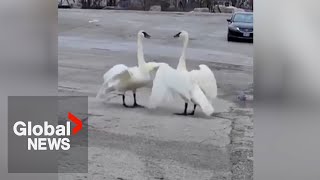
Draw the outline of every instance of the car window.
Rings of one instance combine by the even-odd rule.
[[[251,14],[236,14],[234,17],[233,21],[236,22],[253,23],[253,15]]]

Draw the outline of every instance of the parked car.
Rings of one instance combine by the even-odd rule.
[[[228,31],[227,40],[230,41],[234,39],[242,39],[253,40],[253,13],[251,12],[235,12],[230,19],[227,19],[228,23]]]

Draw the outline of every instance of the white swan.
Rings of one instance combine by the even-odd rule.
[[[211,102],[217,95],[217,89],[216,80],[211,70],[205,65],[199,65],[200,69],[189,72],[186,67],[186,49],[188,45],[189,36],[186,31],[181,31],[173,37],[177,38],[180,37],[184,40],[182,53],[176,70],[171,67],[167,65],[161,66],[158,71],[154,80],[153,85],[152,92],[150,98],[149,106],[153,108],[157,107],[163,100],[176,94],[183,98],[185,102],[184,113],[176,113],[182,115],[194,115],[195,111],[197,105],[199,105],[204,113],[209,116],[214,112]],[[194,108],[192,112],[188,114],[187,111],[188,103],[190,102],[194,103]]]
[[[114,66],[108,71],[103,75],[104,82],[98,92],[97,98],[103,98],[105,94],[108,94],[112,92],[116,92],[118,94],[122,95],[123,106],[128,107],[143,107],[137,104],[136,97],[136,90],[139,88],[144,87],[150,84],[153,80],[152,73],[154,73],[162,63],[149,62],[147,63],[145,62],[142,41],[143,38],[150,38],[151,36],[144,31],[140,30],[137,36],[137,45],[138,47],[137,52],[138,66],[131,67],[127,67],[127,66],[123,64],[119,64]],[[134,102],[133,106],[128,106],[125,102],[125,95],[126,91],[132,91],[133,93]]]
[[[212,100],[216,98],[217,94],[217,88],[216,79],[213,73],[207,65],[203,64],[201,64],[200,66],[199,64],[199,69],[190,71],[189,74],[193,82],[199,85],[200,88],[206,96],[209,101],[212,102]],[[179,63],[177,67],[177,70],[184,71],[188,71],[186,67],[186,51],[188,44],[189,39],[189,35],[188,32],[183,30],[174,36],[174,38],[182,38],[184,42],[184,44],[181,56],[179,60]],[[197,104],[194,104],[194,108],[192,112],[189,114],[194,115]]]

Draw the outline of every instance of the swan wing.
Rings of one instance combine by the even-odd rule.
[[[123,64],[120,64],[113,66],[110,70],[105,73],[103,77],[104,78],[104,82],[108,82],[107,83],[115,79],[123,77],[127,77],[131,75],[130,74],[128,70],[129,70],[129,68]]]
[[[146,64],[149,71],[157,71],[160,66],[165,65],[169,65],[167,63],[163,63],[153,62],[150,62],[146,63]]]
[[[119,64],[114,66],[103,75],[104,82],[100,88],[96,97],[99,98],[103,98],[103,94],[104,95],[107,88],[109,88],[110,84],[115,81],[124,78],[130,78],[131,76],[129,72],[129,68],[126,66],[122,64]]]
[[[147,64],[146,62],[146,66],[148,70],[152,77],[154,77],[157,71],[161,65],[169,65],[166,63],[150,62],[148,62]]]
[[[165,63],[149,62],[147,63],[146,64],[150,77],[151,80],[155,80],[154,79],[158,70],[161,65],[169,65]],[[148,85],[149,88],[152,88],[153,84],[153,81],[151,81]]]
[[[207,65],[202,65],[204,64],[200,65],[199,66],[200,70],[194,70],[190,71],[190,75],[193,81],[194,82],[199,85],[199,86],[204,93],[211,102],[217,95],[217,86],[216,79],[213,73]]]
[[[186,77],[180,72],[166,64],[162,64],[159,68],[154,79],[153,84],[151,95],[149,101],[149,106],[150,108],[154,108],[158,106],[159,104],[165,100],[167,100],[175,94],[179,95],[183,98],[188,101],[191,99],[192,87],[193,89],[192,81],[188,78]]]
[[[203,92],[199,85],[195,84],[194,84],[192,92],[192,99],[193,103],[198,104],[201,108],[204,113],[208,116],[209,116],[214,112],[214,108],[213,107],[209,101],[206,96]]]

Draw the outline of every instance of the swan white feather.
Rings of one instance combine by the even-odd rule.
[[[217,88],[216,79],[213,73],[207,65],[202,64],[200,65],[199,66],[200,70],[194,70],[190,71],[190,75],[192,79],[195,83],[199,85],[199,86],[206,96],[210,102],[217,97]]]
[[[185,78],[182,73],[179,73],[179,72],[168,65],[161,65],[156,74],[153,84],[152,90],[149,101],[149,107],[151,108],[155,108],[164,101],[169,100],[171,100],[176,93],[178,95],[186,101],[190,101],[191,99],[191,91],[193,86],[192,83],[189,78]]]
[[[119,64],[112,67],[112,68],[103,75],[104,82],[100,88],[96,97],[100,99],[105,97],[103,96],[109,92],[116,90],[115,85],[118,82],[120,82],[120,77],[126,75],[128,75],[128,67],[122,64]],[[129,78],[131,77],[126,77]]]
[[[199,86],[200,85],[194,84],[194,86],[192,92],[192,102],[195,104],[199,105],[204,113],[208,116],[210,116],[214,111],[214,109],[212,105],[208,100],[206,96],[203,92]]]

